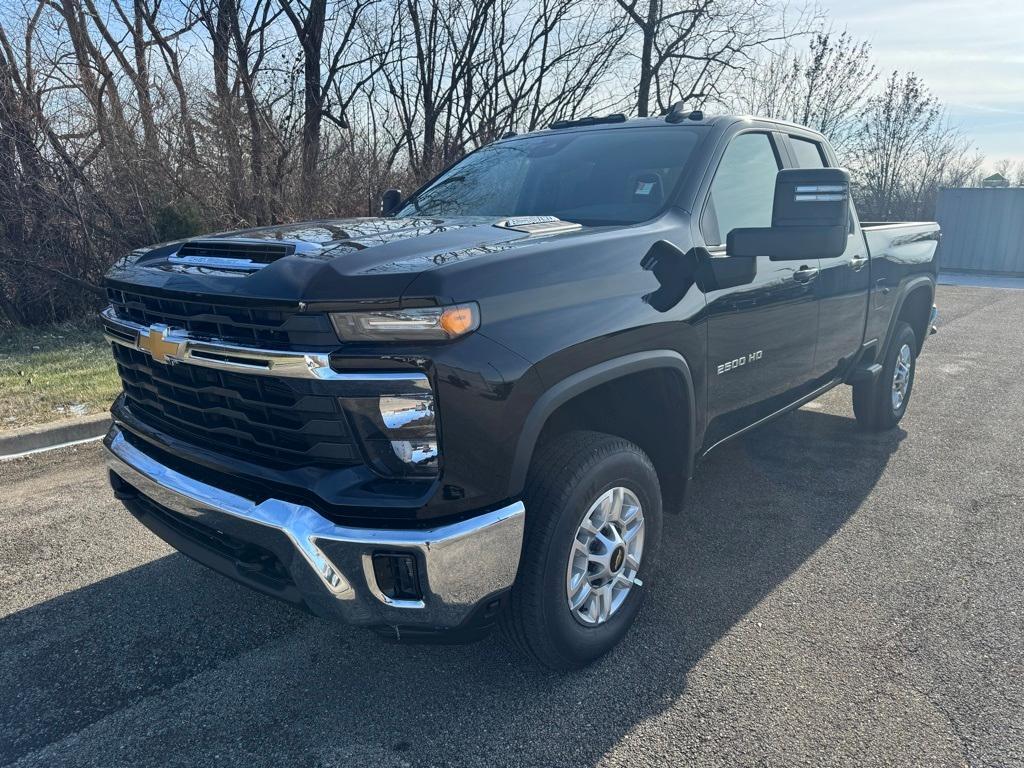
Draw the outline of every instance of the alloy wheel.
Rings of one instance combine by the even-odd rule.
[[[615,487],[603,493],[588,509],[577,530],[567,566],[566,593],[569,607],[575,619],[587,626],[596,626],[604,623],[616,613],[635,586],[642,586],[637,577],[642,557],[644,541],[644,517],[641,503],[634,492],[625,487]]]
[[[905,401],[911,382],[913,360],[911,348],[908,344],[903,344],[900,349],[896,361],[892,385],[892,406],[894,412],[899,411]]]

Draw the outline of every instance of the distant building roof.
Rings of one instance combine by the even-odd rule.
[[[1002,174],[998,172],[983,179],[981,183],[983,187],[1006,187],[1010,186],[1009,180]]]

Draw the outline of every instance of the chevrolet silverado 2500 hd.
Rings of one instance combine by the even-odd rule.
[[[900,422],[912,393],[916,360],[932,324],[938,228],[934,223],[862,224],[850,200],[848,177],[824,137],[797,125],[743,117],[709,117],[677,108],[659,119],[591,118],[497,141],[469,155],[403,201],[397,190],[385,193],[381,218],[320,221],[231,232],[138,250],[115,265],[108,277],[109,306],[101,315],[124,384],[105,443],[114,493],[140,521],[179,550],[237,581],[315,612],[404,638],[473,637],[500,622],[518,645],[552,668],[580,667],[621,640],[654,582],[663,511],[678,510],[693,470],[714,447],[843,383],[851,385],[856,419],[868,430],[890,429]]]

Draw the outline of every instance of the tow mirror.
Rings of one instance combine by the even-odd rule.
[[[388,216],[397,211],[401,204],[402,200],[402,195],[400,190],[396,189],[389,189],[383,193],[381,201],[381,215]]]
[[[817,258],[834,258],[842,255],[846,249],[849,226],[849,175],[846,170],[835,168],[816,169],[787,169],[778,172],[776,179],[771,227],[734,229],[727,235],[727,253],[731,256],[767,256],[773,260],[803,260]]]

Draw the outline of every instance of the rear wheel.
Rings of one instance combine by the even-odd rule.
[[[882,431],[894,428],[905,414],[911,396],[916,368],[917,339],[910,324],[900,321],[897,325],[892,342],[886,355],[881,372],[876,380],[855,385],[853,389],[853,402],[854,412],[859,424],[870,431]]]
[[[635,444],[603,433],[573,432],[554,441],[540,450],[532,465],[525,496],[527,522],[519,574],[512,591],[510,609],[503,618],[504,628],[514,643],[547,667],[563,670],[584,666],[613,648],[627,632],[639,610],[659,544],[662,520],[661,497],[657,475],[648,457]]]

